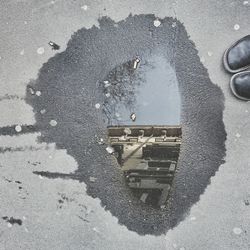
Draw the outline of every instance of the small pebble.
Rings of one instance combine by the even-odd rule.
[[[110,93],[107,93],[105,94],[108,99],[110,97]]]
[[[52,125],[53,127],[57,125],[57,121],[55,120],[51,120],[50,123],[51,127]]]
[[[83,5],[82,7],[81,5],[81,9],[84,9],[82,10],[87,11],[88,7],[87,5]]]
[[[40,112],[41,114],[45,114],[46,112],[45,108],[44,110],[43,108]]]
[[[24,50],[25,49],[21,50],[20,55],[24,55]]]
[[[97,179],[98,178],[93,177],[89,177],[90,182],[94,183]]]
[[[44,54],[45,50],[44,47],[40,47],[37,49],[37,53],[40,55]]]
[[[104,144],[104,141],[101,137],[98,143],[99,144],[101,145]]]
[[[155,20],[154,21],[154,25],[155,27],[159,27],[161,24],[161,22],[157,19]]]
[[[249,1],[243,1],[243,5],[248,5],[249,3]]]
[[[176,27],[176,22],[173,22],[171,26],[174,28]]]
[[[234,234],[239,235],[242,233],[242,229],[241,228],[235,227],[233,230]]]
[[[234,30],[239,30],[240,28],[239,24],[235,24],[234,26]]]
[[[49,159],[52,159],[53,158],[50,154],[49,157]]]
[[[36,91],[35,95],[36,93],[36,96],[41,96],[41,91]]]
[[[205,62],[205,58],[203,57],[201,57],[200,60],[203,64]]]
[[[95,106],[96,109],[99,109],[101,105],[98,103],[96,103]]]
[[[40,174],[39,177],[40,179],[44,179],[43,178]]]
[[[110,146],[109,145],[106,149],[106,151],[110,154],[114,153],[114,148]]]
[[[17,132],[21,132],[22,131],[22,127],[19,125],[15,126],[16,133]]]
[[[248,113],[248,110],[245,110],[246,113]]]
[[[13,224],[9,223],[6,225],[10,228],[13,226],[11,225]]]
[[[29,90],[32,95],[35,94],[34,90],[31,88],[29,88]]]

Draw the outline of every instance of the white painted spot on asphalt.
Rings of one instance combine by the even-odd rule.
[[[20,55],[24,55],[24,49],[20,51]]]
[[[57,125],[57,121],[56,120],[52,120],[49,122],[52,127],[55,127]]]
[[[96,109],[99,109],[101,105],[98,103],[96,103],[95,106]]]
[[[81,5],[81,9],[84,9],[82,10],[87,11],[88,7],[87,5],[83,5],[82,7]]]
[[[39,96],[41,96],[41,91],[36,91],[36,95]]]
[[[44,54],[45,50],[44,47],[40,47],[37,49],[37,53],[40,55]]]
[[[208,56],[210,56],[210,57],[214,54],[210,51],[207,52]]]
[[[46,112],[45,108],[44,110],[43,108],[40,112],[41,114],[45,114]]]
[[[239,30],[240,29],[240,25],[239,24],[235,24],[234,26],[234,30]]]
[[[234,234],[239,235],[242,233],[242,229],[237,227],[233,228],[233,230]]]
[[[22,127],[19,125],[15,126],[16,133],[17,132],[21,132],[22,131]]]
[[[195,221],[196,219],[196,217],[194,216],[190,218],[191,221]]]
[[[157,19],[155,20],[154,21],[154,25],[155,27],[159,27],[161,24],[161,22]]]
[[[242,136],[238,133],[237,133],[234,135],[238,138],[240,138]]]

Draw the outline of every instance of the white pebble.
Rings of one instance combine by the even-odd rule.
[[[20,55],[24,55],[24,50],[25,49],[21,50]]]
[[[41,96],[41,91],[36,91],[36,95],[39,96]]]
[[[154,25],[155,27],[159,27],[161,24],[161,22],[157,19],[155,20],[154,21]]]
[[[55,120],[51,120],[50,123],[51,126],[53,127],[57,125],[57,121]]]
[[[233,228],[233,230],[234,234],[239,235],[242,233],[242,229],[237,227]]]
[[[240,28],[239,24],[235,24],[234,26],[234,30],[239,30]]]
[[[41,114],[45,114],[46,112],[45,108],[44,110],[43,108],[40,112]]]
[[[249,1],[243,1],[243,5],[248,5],[249,3]]]
[[[40,47],[37,49],[37,53],[40,55],[44,54],[45,50],[44,47]]]
[[[234,135],[238,138],[240,138],[242,136],[238,133],[237,133]]]
[[[88,7],[87,5],[83,5],[82,7],[81,5],[81,9],[84,9],[82,10],[87,11]]]
[[[26,218],[27,217],[23,216],[23,220],[26,220]]]
[[[31,88],[29,88],[30,92],[32,95],[35,94],[34,90]]]
[[[210,51],[207,52],[208,56],[212,56],[214,54]]]
[[[13,226],[11,225],[13,224],[9,223],[6,225],[10,228]]]
[[[195,221],[196,220],[196,216],[195,218],[194,216],[190,218],[191,221]]]
[[[96,103],[95,106],[96,109],[99,109],[101,105],[98,103]]]
[[[177,244],[175,243],[173,243],[173,247],[176,249],[177,248]]]
[[[106,151],[110,154],[114,153],[114,148],[110,146],[109,145],[106,149]]]
[[[40,179],[44,179],[43,178],[40,174],[39,177]]]
[[[176,22],[173,22],[171,26],[174,28],[175,26],[176,28]]]
[[[22,131],[22,127],[19,125],[15,126],[16,133],[17,132],[21,132]]]
[[[110,97],[110,93],[106,93],[106,97],[109,98]]]
[[[26,227],[24,228],[25,232],[29,232],[27,228]]]
[[[205,58],[203,57],[200,58],[201,63],[204,63],[205,62]]]

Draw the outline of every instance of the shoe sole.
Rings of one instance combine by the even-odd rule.
[[[233,47],[239,42],[246,37],[246,36],[237,41],[233,44],[224,52],[223,61],[224,67],[229,73],[233,73],[233,74],[241,72],[245,70],[250,69],[250,65],[248,66],[243,67],[236,70],[231,69],[228,64],[227,60],[227,56],[230,49]]]
[[[240,73],[237,73],[231,77],[230,84],[230,88],[233,94],[238,98],[245,101],[250,101],[250,100],[249,98],[245,98],[240,96],[237,94],[233,85],[234,85],[233,82],[235,78],[236,77],[242,73],[243,72],[238,72]],[[250,71],[244,71],[244,73],[247,72],[245,73],[250,73]]]

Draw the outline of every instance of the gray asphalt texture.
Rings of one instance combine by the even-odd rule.
[[[169,18],[160,19],[161,27],[155,27],[152,22],[157,18],[153,15],[131,15],[124,20],[117,23],[108,17],[99,18],[99,28],[94,26],[89,29],[83,28],[74,33],[67,46],[66,50],[49,59],[42,67],[36,80],[32,81],[28,84],[26,100],[34,109],[36,121],[35,126],[42,132],[39,141],[49,143],[55,142],[58,149],[66,149],[68,154],[74,157],[78,164],[78,169],[69,175],[58,172],[37,171],[34,173],[51,178],[61,178],[78,180],[87,184],[87,193],[93,197],[97,197],[101,199],[102,206],[118,218],[119,223],[141,235],[148,234],[161,235],[177,225],[185,216],[193,204],[197,202],[221,164],[224,163],[226,134],[222,118],[224,107],[224,97],[220,88],[212,83],[205,68],[201,62],[195,45],[190,39],[183,25],[177,19]],[[161,54],[172,66],[177,76],[181,97],[181,122],[183,129],[183,140],[177,174],[174,180],[174,186],[167,208],[162,210],[142,204],[134,198],[131,192],[126,186],[121,172],[114,158],[106,153],[105,145],[98,145],[98,139],[103,138],[107,139],[106,134],[107,119],[102,111],[95,108],[96,103],[103,104],[105,99],[102,89],[98,88],[98,82],[103,80],[113,69],[139,55],[142,60]],[[43,94],[39,99],[30,93],[30,88],[41,91]],[[57,127],[52,127],[48,124],[52,119],[57,121]],[[90,176],[98,179],[93,183],[89,181]],[[39,113],[43,109],[48,111],[44,114]]]

